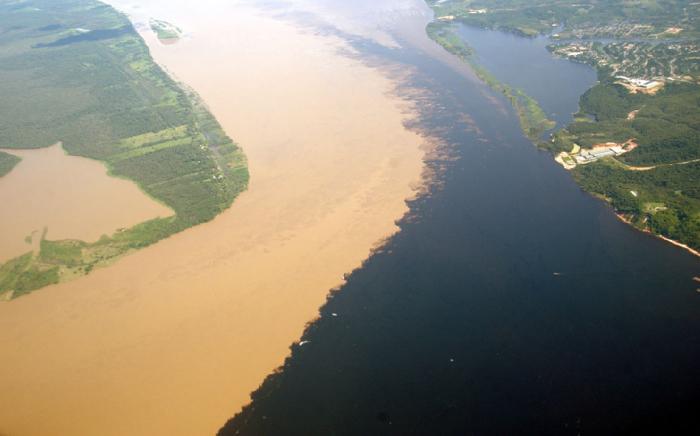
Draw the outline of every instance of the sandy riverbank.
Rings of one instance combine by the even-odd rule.
[[[229,210],[209,224],[196,227],[128,257],[84,279],[44,289],[0,307],[0,345],[3,370],[0,374],[0,435],[210,435],[248,400],[248,394],[282,361],[308,321],[315,317],[329,290],[340,283],[343,274],[360,265],[376,243],[397,230],[393,222],[407,211],[404,199],[413,195],[422,173],[422,139],[403,128],[411,106],[392,95],[392,82],[380,73],[338,53],[344,43],[336,38],[301,31],[287,22],[278,21],[248,7],[212,0],[205,3],[154,0],[140,3],[140,11],[183,26],[189,36],[175,45],[162,46],[152,34],[144,33],[155,59],[202,95],[227,132],[246,149],[252,178],[250,187]],[[115,7],[129,7],[128,1],[114,0]]]
[[[654,233],[648,229],[640,229],[634,225],[630,219],[629,219],[623,214],[615,212],[617,218],[636,229],[653,236],[682,249],[700,258],[700,252],[687,245],[659,234]]]

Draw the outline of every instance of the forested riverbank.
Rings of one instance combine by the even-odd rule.
[[[479,1],[458,2],[454,1],[429,2],[436,14],[436,20],[428,26],[428,34],[446,49],[471,64],[478,76],[490,86],[508,96],[519,114],[524,132],[536,145],[553,153],[568,168],[583,189],[610,203],[627,222],[642,230],[677,241],[696,250],[700,247],[700,163],[696,161],[700,155],[700,76],[695,59],[700,45],[697,39],[699,10],[697,5],[675,0],[663,6],[653,4],[619,8],[612,2],[584,2],[576,7],[556,2],[535,5],[517,0],[505,0],[494,3]],[[550,35],[552,53],[573,61],[589,64],[597,69],[599,82],[581,97],[579,110],[572,123],[554,134],[550,140],[539,136],[547,125],[536,100],[514,98],[509,86],[494,79],[455,31],[456,22],[514,33],[523,37]],[[592,150],[606,147],[624,147],[617,156],[600,159],[580,156]],[[590,38],[608,38],[602,42]]]
[[[0,148],[44,148],[61,140],[67,153],[103,161],[112,175],[134,181],[146,193],[172,210],[173,216],[154,219],[103,237],[98,242],[41,240],[39,252],[30,252],[0,265],[0,294],[10,293],[15,297],[50,284],[88,274],[95,268],[109,264],[124,254],[147,246],[190,227],[210,220],[227,208],[248,183],[247,165],[242,151],[223,131],[217,121],[195,94],[176,83],[154,62],[145,44],[126,17],[103,3],[91,0],[50,1],[34,0],[20,4],[0,4],[0,88],[3,98],[0,102]],[[0,174],[12,165],[15,160],[0,154]]]

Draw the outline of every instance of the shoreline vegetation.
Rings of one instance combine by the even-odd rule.
[[[230,206],[239,193],[247,188],[249,176],[244,153],[228,136],[195,93],[172,80],[153,60],[147,47],[126,16],[97,0],[68,0],[57,3],[50,0],[31,0],[21,6],[0,5],[0,27],[5,29],[0,35],[0,110],[0,148],[11,149],[43,148],[60,141],[69,154],[95,159],[105,163],[110,175],[134,181],[142,191],[174,211],[173,216],[154,219],[100,238],[94,244],[76,240],[51,241],[42,236],[37,249],[0,264],[0,299],[15,298],[40,288],[89,274],[93,269],[109,265],[121,257],[191,227],[211,220]],[[3,152],[0,156],[0,176],[10,172],[18,160]]]
[[[700,51],[700,26],[694,17],[700,16],[700,6],[683,0],[675,0],[662,6],[652,3],[623,9],[613,1],[596,2],[586,1],[576,5],[550,1],[543,5],[533,5],[523,0],[469,1],[443,0],[439,1],[427,0],[437,18],[427,26],[427,33],[432,39],[472,67],[477,76],[493,89],[506,95],[516,109],[524,132],[536,146],[550,152],[584,190],[607,202],[626,223],[697,255],[700,249],[700,86],[700,69],[694,60]],[[451,28],[453,22],[512,33],[525,37],[550,34],[551,44],[548,48],[554,55],[590,65],[598,71],[598,83],[581,96],[579,110],[571,124],[553,133],[548,141],[540,136],[547,131],[546,115],[535,101],[500,83],[479,64],[472,51]]]
[[[465,63],[469,64],[476,76],[489,86],[493,90],[504,95],[514,107],[518,116],[523,131],[529,139],[535,143],[540,142],[542,137],[545,132],[554,128],[557,124],[548,118],[538,102],[520,89],[511,87],[495,78],[490,72],[478,63],[478,59],[473,51],[454,31],[449,21],[438,20],[428,24],[427,30],[428,36],[439,44],[450,53],[456,56]]]

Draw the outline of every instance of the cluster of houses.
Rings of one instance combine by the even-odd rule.
[[[671,77],[667,78],[661,77],[649,79],[643,78],[634,78],[618,74],[615,78],[617,83],[625,87],[632,93],[637,93],[654,94],[664,87],[665,82],[673,80]],[[596,62],[600,65],[609,65],[609,60],[602,58],[598,58],[591,52],[590,45],[584,44],[577,44],[576,43],[563,46],[559,46],[552,49],[557,55],[582,60],[588,62]],[[556,34],[552,38],[556,38],[560,35]]]
[[[472,15],[479,14],[484,14],[488,12],[487,9],[468,9],[467,13]],[[446,15],[438,17],[437,16],[437,20],[442,21],[452,21],[456,19],[457,17],[453,15]]]
[[[555,51],[558,55],[566,57],[577,57],[585,53],[589,53],[589,47],[585,45],[579,44],[571,44],[567,46],[555,48]],[[559,34],[555,34],[551,37],[555,39],[559,37]]]

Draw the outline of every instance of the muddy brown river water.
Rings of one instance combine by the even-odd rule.
[[[0,306],[0,348],[3,352],[0,382],[0,434],[25,435],[210,435],[249,400],[249,395],[269,372],[281,364],[306,323],[315,317],[329,290],[342,282],[343,274],[359,266],[377,243],[397,230],[394,222],[406,212],[405,199],[413,196],[421,181],[425,140],[403,127],[412,112],[411,104],[394,96],[392,80],[352,56],[341,39],[306,29],[248,3],[210,0],[196,2],[152,0],[141,2],[114,0],[109,3],[131,14],[137,24],[150,17],[168,20],[183,29],[187,36],[175,45],[161,45],[149,30],[142,31],[155,59],[177,78],[200,93],[228,134],[242,145],[249,159],[251,186],[230,209],[210,223],[192,229],[125,258],[78,281],[51,287]],[[396,2],[397,8],[427,13],[421,2]],[[379,27],[366,23],[357,32],[375,32]],[[300,2],[293,6],[302,11],[309,6]],[[393,17],[391,7],[380,16]]]
[[[0,178],[0,204],[4,205],[0,219],[0,263],[30,251],[33,247],[24,239],[29,236],[37,243],[46,228],[46,238],[53,240],[76,239],[93,242],[105,234],[111,234],[119,228],[126,228],[153,218],[171,216],[173,211],[151,199],[136,186],[133,182],[108,176],[106,167],[101,163],[90,159],[66,155],[59,144],[47,148],[31,150],[4,150],[23,159],[8,175]]]

